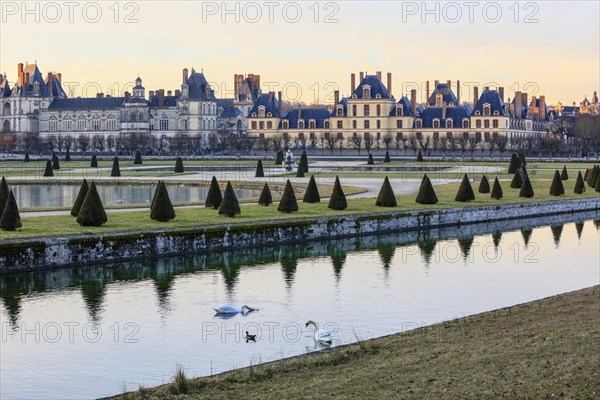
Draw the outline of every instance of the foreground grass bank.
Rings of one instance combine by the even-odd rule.
[[[206,378],[188,379],[180,372],[173,383],[150,389],[142,388],[138,391],[114,397],[123,400],[146,399],[229,399],[236,398],[261,399],[324,398],[347,399],[422,399],[427,398],[468,399],[501,398],[519,399],[534,398],[539,399],[562,398],[592,399],[600,397],[600,375],[598,349],[600,338],[600,285],[590,288],[513,307],[430,326],[426,328],[363,342],[316,355],[256,366]]]
[[[511,189],[508,182],[503,182],[504,199],[492,200],[489,194],[476,194],[476,200],[466,203],[454,201],[459,186],[458,182],[435,187],[439,202],[434,205],[423,205],[415,202],[415,194],[397,196],[398,207],[391,208],[375,207],[375,198],[348,199],[348,209],[341,211],[329,210],[327,198],[316,204],[299,203],[299,211],[291,214],[278,212],[275,204],[268,207],[256,205],[243,205],[241,214],[233,218],[224,217],[214,210],[201,207],[176,209],[177,217],[169,222],[157,222],[150,219],[149,211],[136,211],[108,212],[108,222],[100,227],[81,227],[71,215],[46,216],[23,218],[23,226],[21,230],[13,232],[0,231],[0,241],[11,239],[33,238],[90,234],[101,234],[136,230],[152,230],[201,227],[236,223],[249,225],[277,220],[309,218],[324,216],[342,216],[354,214],[371,214],[375,212],[429,210],[536,202],[551,200],[594,198],[600,198],[600,194],[587,187],[585,194],[577,195],[573,193],[575,180],[564,181],[566,195],[558,196],[549,196],[550,181],[532,181],[535,197],[527,199],[519,197],[519,189]],[[478,184],[473,184],[475,192]],[[296,195],[301,200],[302,194]]]

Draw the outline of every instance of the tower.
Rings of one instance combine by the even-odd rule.
[[[133,97],[145,98],[145,89],[142,85],[142,79],[138,76],[136,80],[135,81],[135,86],[133,89]]]

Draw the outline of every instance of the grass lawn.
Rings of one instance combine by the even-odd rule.
[[[151,220],[147,211],[108,212],[108,222],[100,227],[80,227],[72,216],[66,215],[24,218],[22,230],[14,232],[0,231],[0,241],[15,238],[29,238],[81,234],[97,234],[115,231],[142,230],[183,227],[203,226],[219,224],[267,222],[279,219],[292,218],[314,217],[328,215],[341,215],[390,211],[468,207],[514,203],[523,203],[547,200],[586,198],[600,198],[600,194],[589,189],[582,195],[572,194],[575,180],[564,181],[566,195],[559,197],[549,196],[550,181],[532,181],[535,195],[532,199],[518,198],[518,189],[510,189],[508,182],[503,183],[504,198],[499,201],[491,199],[489,194],[481,195],[476,193],[476,200],[468,203],[454,202],[459,183],[446,184],[435,188],[440,203],[433,205],[423,205],[415,203],[416,194],[397,196],[398,205],[395,209],[374,207],[375,198],[348,199],[348,208],[343,211],[335,211],[327,208],[328,200],[315,204],[305,204],[301,202],[302,194],[297,194],[299,202],[299,211],[291,214],[280,213],[276,209],[276,205],[265,207],[257,205],[242,205],[242,213],[232,219],[219,215],[217,211],[201,207],[193,208],[180,208],[176,210],[177,216],[174,220],[164,223]],[[474,191],[477,192],[477,184],[473,184]]]
[[[563,398],[592,399],[600,397],[600,374],[598,350],[600,339],[600,286],[595,287],[509,308],[438,324],[422,329],[362,342],[320,354],[251,367],[207,378],[188,379],[183,372],[173,383],[145,389],[115,397],[123,400],[146,399],[279,399],[314,398],[345,399],[544,399]]]

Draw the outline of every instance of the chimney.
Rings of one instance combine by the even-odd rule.
[[[440,81],[436,80],[435,81],[434,91],[437,90],[437,89],[439,82]]]
[[[282,96],[282,92],[280,91],[278,91],[278,109],[279,117],[281,118],[283,115],[283,107]]]
[[[531,110],[532,118],[537,119],[539,119],[539,114],[536,112],[537,108],[536,100],[536,96],[532,96],[531,101]]]
[[[427,103],[430,96],[430,93],[429,80],[427,80],[426,83],[426,101]]]
[[[107,98],[111,98],[113,96],[109,95],[104,96]]]
[[[269,93],[268,101],[271,102],[273,101],[274,97],[274,93],[275,92],[271,91]]]
[[[178,97],[180,96],[181,91],[178,89],[176,89],[175,92],[175,96]]]
[[[260,75],[256,74],[258,75],[255,75],[255,80],[257,89],[258,88],[260,88]]]
[[[457,80],[456,83],[456,89],[457,105],[460,105],[460,80]]]
[[[416,89],[411,89],[411,110],[414,117],[416,117],[416,101],[417,103],[416,96]]]
[[[523,95],[520,91],[516,91],[514,100],[515,106],[515,116],[518,120],[522,118],[522,103]]]
[[[362,82],[363,78],[364,80],[364,74],[362,71],[359,73],[360,81],[359,83]]]
[[[498,89],[499,95],[502,101],[504,102],[504,87],[499,87]]]
[[[339,90],[335,90],[334,93],[334,105],[338,104],[339,102]]]
[[[451,80],[447,80],[447,84],[449,91],[451,88]]]
[[[489,86],[485,86],[484,88],[484,92],[490,91],[489,90]]]
[[[382,73],[381,71],[377,71],[376,73],[378,80],[380,80],[381,82],[382,77]]]
[[[159,89],[158,92],[158,105],[159,107],[163,107],[165,103],[164,98],[164,89]]]
[[[182,71],[182,84],[185,84],[187,82],[188,78],[188,69],[186,68],[185,67]]]
[[[446,118],[446,107],[447,109],[446,101],[443,101],[442,104],[442,120],[445,120]]]
[[[392,74],[393,73],[389,72],[387,74],[387,84],[388,94],[391,98],[392,96]]]
[[[52,96],[53,76],[52,72],[48,72],[47,77],[47,85],[48,91],[50,96]]]
[[[125,96],[125,101],[128,102],[130,100],[131,96],[131,94],[127,91],[126,90],[124,94]]]
[[[539,106],[539,116],[540,120],[544,121],[546,118],[546,108],[545,95],[541,95],[539,101],[540,105]]]
[[[251,92],[252,91],[254,90],[256,86],[256,82],[254,76],[254,74],[249,74],[248,73],[247,78]]]
[[[300,103],[298,106],[298,120],[302,119],[301,118],[301,113],[302,109]]]
[[[96,96],[98,98],[104,98],[104,93],[97,93]]]
[[[473,95],[474,97],[473,101],[473,105],[475,106],[479,99],[479,91],[477,86],[475,86],[473,90]]]
[[[62,84],[62,75],[61,73],[57,73],[56,75],[57,81],[58,79],[59,84]]]
[[[528,103],[527,98],[528,100],[528,94],[526,92],[522,92],[521,95],[522,99],[521,102],[523,106],[528,107]]]
[[[356,88],[356,79],[355,73],[351,73],[351,94],[354,93],[354,92]]]
[[[234,100],[237,100],[238,98],[238,74],[234,74]]]
[[[18,71],[17,78],[20,85],[23,85],[24,83],[23,67],[23,63],[19,63],[18,66]]]
[[[155,92],[152,90],[150,91],[149,92],[149,98],[150,98],[154,97]]]
[[[168,96],[172,96],[172,90],[168,90],[167,93]]]

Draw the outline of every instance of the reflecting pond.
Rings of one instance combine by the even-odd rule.
[[[208,375],[255,363],[283,358],[320,349],[303,323],[312,319],[335,330],[334,346],[402,331],[445,320],[517,304],[598,284],[600,213],[587,213],[379,236],[240,250],[233,252],[15,274],[0,276],[0,313],[2,333],[0,364],[2,398],[78,399],[112,395],[143,386],[152,386],[171,381],[176,365],[181,363],[189,376]],[[212,308],[223,304],[250,305],[260,311],[224,318],[216,317]],[[245,331],[259,335],[256,343],[244,341]]]
[[[18,185],[11,185],[20,208],[61,207],[71,207],[75,200],[79,191],[80,185],[68,184],[20,184]],[[101,198],[105,205],[126,204],[150,204],[156,185],[96,183]],[[205,202],[208,186],[192,185],[168,185],[167,188],[172,202]],[[259,198],[260,190],[241,188],[235,188],[238,199]]]

